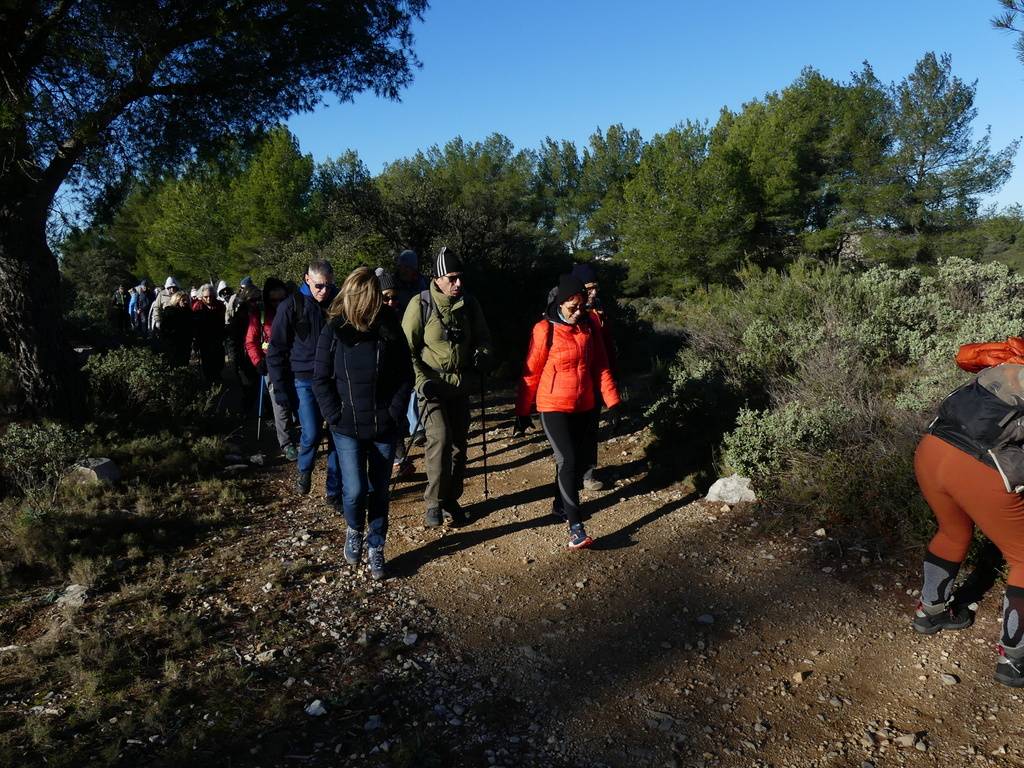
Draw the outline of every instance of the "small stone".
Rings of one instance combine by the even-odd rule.
[[[57,605],[75,608],[79,608],[83,606],[88,596],[88,587],[77,584],[72,584],[66,588],[64,592],[56,601]]]
[[[371,715],[364,725],[364,730],[368,732],[380,729],[383,725],[382,718],[378,715]]]
[[[797,684],[801,684],[809,678],[812,674],[812,672],[808,670],[804,670],[802,671],[798,671],[793,674],[792,677],[793,682]]]
[[[272,662],[276,656],[278,650],[272,649],[256,654],[255,661],[260,664],[264,664]]]
[[[713,625],[715,620],[713,614],[703,614],[698,616],[696,620],[698,624],[705,625]]]
[[[407,646],[411,646],[415,645],[418,639],[417,633],[411,632],[405,635],[403,639],[403,643]]]
[[[917,735],[912,733],[910,734],[903,734],[897,737],[893,740],[896,746],[902,748],[911,748],[917,741]]]
[[[73,484],[113,484],[119,481],[122,476],[116,463],[107,458],[88,458],[75,465],[64,478],[65,482]]]
[[[314,717],[318,717],[326,714],[326,710],[319,699],[317,699],[310,703],[305,709],[306,714]]]
[[[944,673],[940,676],[941,682],[945,685],[957,685],[960,681],[958,677],[954,675],[946,673]]]
[[[825,529],[823,528],[818,528],[814,533],[814,535],[820,538],[824,538],[827,534]]]
[[[249,457],[249,462],[256,466],[263,466],[265,462],[265,458],[264,454],[260,453],[258,454],[254,454]]]

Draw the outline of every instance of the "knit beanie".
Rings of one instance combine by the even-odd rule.
[[[393,275],[379,266],[375,271],[375,273],[382,291],[394,290],[396,286]]]
[[[587,263],[578,263],[573,266],[571,274],[579,279],[584,285],[598,282],[597,276],[595,271],[591,265]]]
[[[583,282],[577,277],[571,274],[560,276],[559,284],[553,301],[559,306],[573,296],[578,294],[585,295],[585,287]]]
[[[168,276],[165,281],[164,285],[164,289],[172,287],[178,288],[180,287],[178,283],[174,277]]]
[[[405,266],[414,269],[418,269],[418,257],[414,250],[406,249],[401,252],[397,258],[396,263],[399,267]]]
[[[442,246],[435,261],[434,272],[434,277],[440,277],[450,273],[463,272],[463,264],[461,259],[452,249],[447,246]]]

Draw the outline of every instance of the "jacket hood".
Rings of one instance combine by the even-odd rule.
[[[286,284],[281,280],[275,277],[268,277],[265,281],[262,288],[261,299],[264,307],[269,307],[269,303],[268,298],[270,293],[276,290],[283,290],[287,296],[288,292]],[[303,287],[307,287],[303,281]]]

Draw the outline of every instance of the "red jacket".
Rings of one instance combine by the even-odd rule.
[[[585,412],[597,407],[595,392],[599,390],[605,406],[610,408],[618,404],[620,399],[609,365],[599,321],[590,313],[574,325],[549,318],[557,316],[557,307],[551,306],[546,317],[535,324],[518,390],[515,413],[518,417],[528,415],[535,403],[538,412]]]
[[[255,307],[250,310],[244,344],[245,351],[253,366],[257,368],[266,356],[265,343],[269,343],[272,324],[277,310],[273,308],[263,311],[258,311]],[[262,329],[260,327],[261,316],[263,320]]]

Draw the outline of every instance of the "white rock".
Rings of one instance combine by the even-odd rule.
[[[734,504],[742,502],[753,502],[757,500],[756,495],[750,486],[751,480],[734,473],[731,477],[718,479],[710,488],[705,500],[711,502],[721,502],[727,504]]]
[[[317,699],[310,703],[305,709],[306,714],[314,717],[318,717],[326,714],[326,710],[319,699]]]
[[[254,465],[259,466],[263,466],[265,462],[265,458],[264,454],[254,454],[249,457],[249,462]]]
[[[946,673],[944,673],[940,676],[941,682],[945,685],[955,685],[959,683],[959,678],[954,675]]]
[[[66,588],[64,592],[56,601],[57,605],[77,608],[83,606],[88,595],[88,587],[77,584],[73,584]]]
[[[415,645],[418,639],[418,634],[411,632],[404,636],[403,641],[406,646],[411,646]]]
[[[823,538],[827,536],[826,531],[824,528],[819,528],[814,532],[815,536]]]
[[[117,465],[111,460],[107,458],[88,458],[73,466],[65,478],[65,482],[73,484],[113,484],[120,480],[121,474]]]

